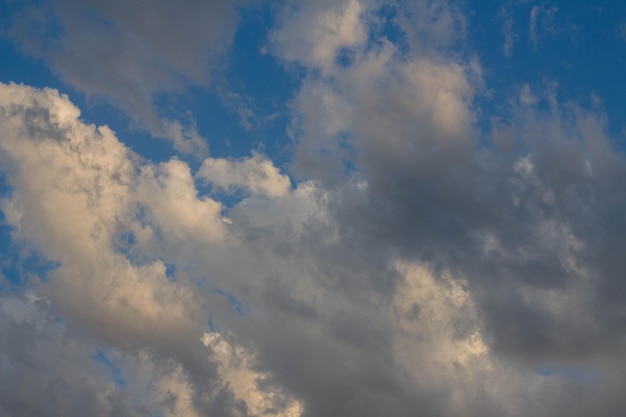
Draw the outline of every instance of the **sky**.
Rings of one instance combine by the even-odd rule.
[[[127,417],[373,417],[377,416],[498,417],[616,416],[626,408],[626,217],[626,123],[626,5],[616,1],[340,0],[153,0],[0,0],[0,417],[62,416]]]

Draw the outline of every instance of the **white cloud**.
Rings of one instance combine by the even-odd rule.
[[[228,382],[237,398],[243,400],[246,404],[250,413],[255,416],[272,417],[300,417],[303,410],[302,403],[286,397],[274,387],[267,386],[261,389],[259,382],[263,382],[268,376],[254,370],[254,357],[241,346],[235,345],[227,340],[224,336],[218,333],[212,332],[203,334],[202,342],[205,346],[210,347],[215,352],[218,362],[218,370],[223,379]]]
[[[166,162],[155,166],[151,165],[144,167],[140,175],[137,193],[139,204],[150,212],[148,221],[154,220],[154,226],[162,231],[164,235],[181,241],[193,238],[198,241],[215,242],[224,240],[227,236],[227,232],[221,220],[222,214],[222,204],[209,198],[198,198],[193,177],[188,164],[176,159]]]
[[[154,256],[177,246],[164,257],[177,265],[189,258],[185,251],[194,246],[200,255],[213,246],[220,252],[237,242],[229,236],[219,203],[208,198],[198,198],[189,165],[176,159],[157,165],[145,163],[120,143],[110,129],[86,124],[79,120],[80,111],[55,90],[38,90],[25,86],[2,84],[0,88],[0,156],[13,192],[3,200],[2,207],[7,222],[14,227],[13,238],[37,249],[46,258],[60,263],[49,273],[48,280],[37,285],[36,294],[51,302],[68,318],[97,335],[104,343],[127,352],[130,357],[126,363],[139,388],[152,381],[143,397],[168,415],[203,415],[222,391],[241,395],[252,415],[295,416],[300,414],[301,406],[289,399],[278,386],[271,389],[261,387],[260,373],[245,369],[255,367],[253,356],[246,360],[244,368],[236,363],[224,363],[220,355],[198,350],[199,340],[206,327],[207,306],[201,294],[182,272],[168,277],[165,264]],[[301,197],[302,191],[295,190],[291,199],[289,178],[279,173],[270,161],[256,155],[230,169],[242,169],[244,184],[251,190],[270,197],[285,197],[285,208]],[[13,319],[23,322],[32,320],[35,312],[24,305],[7,300],[3,305]],[[136,242],[129,247],[118,248],[119,237],[126,233],[134,233]],[[268,206],[267,221],[280,222],[285,218],[270,220],[277,212]],[[219,374],[212,373],[211,360],[221,362]],[[227,259],[225,263],[210,267],[218,270],[237,259]],[[236,378],[241,377],[246,390],[258,390],[242,392]],[[219,307],[212,306],[211,310],[220,318]],[[192,376],[201,371],[201,379]],[[236,407],[224,402],[223,407]]]
[[[332,182],[331,172],[343,176],[343,162],[358,162],[357,167],[364,167],[372,161],[386,160],[401,164],[428,167],[445,155],[449,162],[472,147],[476,137],[473,125],[474,117],[471,105],[474,96],[482,87],[480,68],[475,62],[461,63],[449,62],[421,57],[402,57],[392,44],[386,43],[379,48],[368,51],[359,61],[336,75],[323,80],[305,80],[293,106],[293,135],[296,145],[294,170]],[[416,158],[425,162],[416,163]]]
[[[335,70],[337,54],[340,48],[352,48],[361,46],[366,40],[366,35],[364,15],[373,2],[358,0],[343,0],[339,2],[301,2],[288,9],[281,18],[279,28],[272,33],[270,38],[274,52],[286,60],[299,62],[312,67],[321,69],[325,74]]]
[[[136,202],[137,177],[135,173],[137,159],[114,135],[109,128],[83,124],[78,118],[80,112],[63,96],[52,90],[41,91],[13,84],[0,86],[0,96],[3,118],[1,151],[4,162],[12,168],[9,172],[9,182],[14,189],[13,195],[2,203],[9,223],[15,227],[14,237],[32,242],[49,259],[60,262],[59,268],[50,273],[54,278],[43,291],[83,319],[98,327],[103,334],[112,338],[136,336],[148,338],[160,337],[155,328],[162,327],[184,332],[193,331],[197,303],[189,290],[168,280],[165,274],[165,266],[159,261],[141,266],[133,266],[125,256],[114,251],[112,245],[116,235],[130,228],[133,222],[131,209]],[[165,210],[162,206],[153,205],[155,210]]]
[[[402,276],[402,280],[393,298],[390,312],[398,329],[393,342],[396,355],[400,368],[405,369],[418,387],[427,384],[432,386],[443,385],[448,388],[445,410],[445,415],[462,416],[466,414],[474,398],[481,396],[481,391],[494,389],[490,381],[484,381],[485,378],[493,379],[497,370],[482,334],[482,325],[470,293],[464,280],[452,277],[447,273],[436,276],[423,265],[402,261],[396,261],[394,266]]]
[[[288,176],[283,174],[273,165],[272,161],[255,152],[251,157],[238,160],[232,160],[220,158],[208,158],[203,161],[202,165],[196,174],[196,178],[211,184],[216,189],[231,193],[237,190],[244,190],[251,193],[277,197],[286,195],[291,190],[291,183]]]
[[[197,131],[195,126],[185,126],[179,121],[175,121],[163,119],[160,121],[161,127],[151,127],[151,133],[156,136],[169,139],[172,143],[175,150],[182,153],[189,154],[193,154],[200,158],[208,152],[206,141]]]

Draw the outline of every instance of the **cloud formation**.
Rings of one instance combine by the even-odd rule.
[[[529,35],[532,46],[536,49],[540,38],[546,34],[556,34],[556,29],[554,25],[554,16],[558,11],[558,7],[547,7],[544,5],[539,6],[534,6],[530,12]]]
[[[158,103],[159,97],[171,93],[181,93],[190,85],[209,86],[213,68],[230,43],[237,26],[236,3],[224,1],[189,1],[182,3],[163,1],[144,3],[130,3],[123,1],[85,1],[64,0],[52,2],[26,2],[18,7],[8,33],[29,53],[43,59],[64,82],[93,99],[103,99],[125,111],[139,128],[148,130],[152,135],[171,140],[176,151],[188,153],[206,152],[206,145],[182,112],[173,120],[161,114]]]
[[[228,192],[233,192],[237,189],[243,189],[254,194],[262,194],[275,197],[286,195],[290,190],[291,186],[289,178],[274,167],[271,161],[258,154],[254,154],[252,157],[237,161],[231,161],[226,159],[212,158],[208,158],[204,160],[201,167],[197,173],[196,177],[211,184],[215,188]]]
[[[0,85],[0,165],[9,189],[0,205],[14,245],[34,252],[51,263],[17,287],[4,278],[0,303],[0,355],[0,409],[0,416],[264,416],[268,417],[379,416],[611,416],[623,410],[625,320],[623,270],[626,159],[609,133],[607,117],[601,108],[559,99],[557,83],[514,85],[501,113],[484,104],[490,88],[478,56],[453,52],[465,41],[467,22],[459,5],[449,1],[383,2],[349,0],[337,2],[286,2],[276,8],[267,47],[280,63],[303,73],[288,108],[287,131],[293,141],[287,173],[271,154],[238,158],[205,156],[200,164],[180,156],[155,163],[132,151],[110,127],[87,124],[69,97],[52,88],[38,89],[12,83]],[[148,75],[135,103],[121,86],[122,71],[102,69],[102,87],[78,76],[82,63],[61,60],[54,47],[44,55],[53,68],[95,94],[109,85],[123,109],[143,118],[137,106],[151,105],[158,91],[177,90],[183,83],[207,83],[205,53],[225,51],[234,30],[234,4],[191,4],[172,19],[171,29],[186,25],[179,42],[189,42],[189,56],[154,28],[179,9],[173,3],[161,2],[153,7],[95,3],[94,50],[124,52],[105,42],[107,34],[138,42],[146,56],[112,59]],[[70,31],[83,20],[62,13],[83,13],[63,1],[55,7]],[[215,27],[201,31],[202,15],[215,20]],[[61,35],[59,42],[83,43]]]
[[[175,241],[190,240],[207,243],[225,240],[227,233],[220,216],[220,204],[207,198],[198,199],[188,165],[176,160],[156,166],[144,163],[118,140],[109,128],[83,124],[78,118],[81,112],[55,90],[38,91],[28,87],[2,84],[2,157],[4,166],[11,167],[6,173],[14,193],[2,202],[6,221],[13,226],[15,239],[30,243],[47,258],[59,264],[38,287],[38,293],[53,302],[63,316],[88,328],[101,340],[119,352],[128,356],[140,389],[149,389],[151,398],[168,415],[201,415],[212,410],[222,415],[230,415],[240,408],[246,410],[245,399],[236,399],[228,387],[231,381],[219,379],[212,351],[203,347],[201,340],[206,331],[206,302],[195,293],[184,274],[170,277],[162,260],[150,257],[148,252],[132,257],[132,248],[124,248],[122,238],[132,236],[139,246],[154,244],[162,234]],[[35,305],[23,307],[9,298],[8,307],[15,304],[20,310],[35,309]],[[49,415],[67,415],[62,407]],[[18,413],[20,409],[6,408],[5,413]],[[47,337],[33,328],[36,337]],[[15,359],[10,355],[7,360],[10,367]],[[69,390],[79,390],[79,386],[70,386]],[[67,377],[58,369],[59,378]]]

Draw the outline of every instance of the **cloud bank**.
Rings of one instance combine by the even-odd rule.
[[[626,160],[608,131],[608,119],[601,108],[558,99],[555,84],[516,84],[501,114],[481,104],[490,91],[478,56],[454,52],[463,45],[468,24],[459,5],[448,1],[386,2],[347,0],[335,2],[286,2],[275,9],[266,49],[283,65],[303,74],[286,108],[292,148],[288,165],[252,149],[246,158],[203,156],[200,165],[182,154],[160,163],[141,157],[108,127],[89,124],[69,97],[52,88],[39,89],[16,83],[0,83],[0,164],[8,189],[0,205],[13,244],[48,261],[48,267],[29,272],[21,287],[4,278],[0,296],[0,382],[0,416],[260,416],[305,417],[338,416],[612,416],[622,411],[626,365],[623,355],[626,325],[623,272]],[[227,49],[235,27],[237,5],[220,2],[179,6],[163,1],[151,7],[90,3],[92,26],[83,40],[70,35],[89,21],[66,1],[54,5],[66,28],[45,52],[30,38],[23,40],[69,83],[89,94],[104,94],[132,117],[144,118],[158,92],[179,89],[179,83],[208,83],[207,52]],[[82,73],[92,56],[109,51],[112,64],[131,65],[129,72],[101,66],[102,74]],[[94,45],[70,59],[68,54],[92,36]],[[141,77],[143,82],[127,90],[121,77]],[[167,31],[155,31],[167,19]]]

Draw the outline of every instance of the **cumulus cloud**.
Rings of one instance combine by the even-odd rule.
[[[117,246],[120,236],[136,232],[138,246],[160,241],[150,236],[166,235],[173,241],[188,240],[192,235],[200,242],[214,242],[226,239],[219,203],[206,198],[198,199],[188,165],[176,160],[156,166],[144,163],[118,140],[109,128],[83,124],[79,119],[79,110],[55,90],[39,90],[13,84],[0,86],[2,144],[0,153],[13,194],[3,200],[3,211],[16,239],[32,245],[47,258],[58,263],[37,290],[39,296],[53,301],[63,315],[94,332],[98,339],[132,356],[137,375],[147,372],[144,382],[155,381],[151,398],[170,415],[199,415],[210,410],[229,416],[246,403],[239,404],[228,388],[230,381],[221,379],[214,365],[217,359],[202,346],[200,339],[206,328],[207,307],[183,275],[169,276],[163,261],[145,255],[131,259],[130,249]],[[60,409],[50,415],[73,415],[80,412]],[[97,415],[115,413],[101,409]],[[19,315],[29,317],[26,311]]]
[[[2,85],[3,157],[7,165],[16,167],[9,174],[17,193],[3,201],[3,211],[20,238],[36,242],[38,248],[50,258],[61,263],[50,291],[61,297],[66,308],[79,310],[87,317],[101,324],[103,332],[123,331],[121,323],[125,323],[127,336],[137,332],[151,332],[145,325],[147,320],[158,326],[170,324],[175,327],[188,320],[190,312],[183,301],[192,293],[184,294],[166,279],[164,265],[160,262],[135,267],[122,255],[112,250],[111,242],[115,235],[129,223],[129,208],[132,203],[136,179],[130,151],[118,141],[110,129],[86,125],[78,120],[80,111],[54,90],[39,91],[16,85]],[[113,323],[100,322],[100,313],[112,314],[121,322],[112,329]],[[125,316],[138,318],[124,320]]]
[[[305,1],[301,2],[294,2],[292,7],[287,7],[283,13],[279,27],[272,33],[270,39],[274,50],[282,59],[301,62],[326,72],[331,71],[336,65],[337,54],[340,48],[350,48],[357,47],[367,40],[362,15],[367,11],[369,2],[364,2],[357,0],[343,0],[337,3],[328,1],[316,2]]]
[[[251,157],[240,160],[231,160],[219,158],[206,158],[196,175],[196,177],[211,184],[214,188],[229,192],[233,192],[238,189],[242,189],[254,194],[260,194],[275,197],[282,196],[290,192],[291,184],[289,178],[278,170],[271,161],[259,154],[255,154]]]
[[[557,99],[557,85],[518,84],[507,103],[506,116],[492,115],[481,129],[478,98],[487,88],[478,59],[448,52],[464,40],[465,21],[460,8],[446,1],[387,3],[353,1],[287,3],[270,35],[270,50],[287,65],[297,64],[305,74],[289,106],[293,155],[288,176],[266,155],[236,159],[207,157],[197,169],[180,158],[153,164],[130,151],[108,127],[86,124],[69,98],[51,89],[39,90],[15,84],[0,85],[0,160],[10,191],[0,206],[15,243],[37,251],[55,266],[28,282],[29,292],[0,293],[0,328],[12,337],[0,340],[0,383],[10,380],[34,381],[30,391],[17,384],[0,393],[0,415],[67,415],[366,416],[558,416],[615,415],[623,409],[624,361],[624,222],[620,221],[626,202],[621,191],[626,174],[626,159],[613,146],[602,111]],[[405,36],[393,40],[379,35],[384,6],[396,12],[389,24]],[[220,193],[227,194],[229,205],[219,202]],[[348,49],[350,60],[337,59]]]

